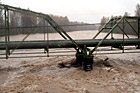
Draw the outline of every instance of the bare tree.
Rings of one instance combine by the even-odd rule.
[[[103,26],[104,24],[108,22],[109,18],[107,17],[105,17],[103,16],[100,22],[101,23],[99,27],[99,31]]]
[[[129,14],[130,13],[126,12],[125,11],[124,16],[129,16]]]
[[[135,16],[139,16],[140,18],[140,5],[138,4],[136,5]]]

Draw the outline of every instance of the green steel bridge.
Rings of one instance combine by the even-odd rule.
[[[51,52],[48,50],[53,49],[67,48],[71,48],[75,49],[76,63],[78,65],[82,66],[85,71],[89,71],[92,70],[93,65],[94,61],[94,55],[96,51],[97,51],[99,47],[111,47],[110,51],[114,51],[112,48],[120,49],[122,52],[120,53],[128,53],[126,52],[125,51],[125,46],[135,46],[135,53],[137,53],[137,49],[139,49],[140,47],[140,17],[129,17],[131,16],[117,17],[111,18],[98,32],[93,38],[85,40],[75,40],[67,34],[65,30],[54,21],[49,15],[32,11],[11,6],[2,4],[0,4],[0,9],[3,10],[4,16],[4,35],[5,39],[4,41],[0,41],[0,51],[6,50],[5,51],[5,53],[0,55],[5,55],[5,57],[0,57],[1,59],[6,58],[4,59],[13,58],[21,58],[19,57],[10,57],[14,52],[15,50],[26,49],[44,49],[46,54],[46,56],[41,56],[44,57],[49,57]],[[34,16],[40,18],[41,18],[47,22],[50,26],[54,28],[56,32],[57,32],[62,36],[64,40],[49,40],[47,37],[47,40],[38,40],[26,41],[26,38],[32,33],[28,33],[21,41],[11,41],[10,38],[10,30],[9,21],[10,23],[9,16],[9,11],[11,11],[21,13],[27,15]],[[128,25],[132,31],[136,34],[137,37],[135,38],[130,38],[128,34],[126,33],[125,28],[125,24],[129,24]],[[116,39],[113,37],[114,29],[117,29],[115,28],[119,28],[123,36],[122,38]],[[100,39],[96,39],[99,34],[105,31],[107,32],[105,36]],[[131,19],[132,20],[137,23],[137,29],[133,27],[130,23]],[[42,57],[40,56],[28,56],[31,57]],[[108,39],[108,38],[110,34],[112,38]],[[17,55],[20,55],[20,53],[17,53]],[[72,52],[70,51],[64,51],[67,52]],[[63,55],[66,56],[70,56],[68,55]],[[64,52],[63,50],[62,54]],[[29,54],[31,53],[26,53]],[[121,27],[120,25],[121,23]]]

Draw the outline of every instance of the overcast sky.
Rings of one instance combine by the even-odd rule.
[[[62,16],[68,16],[69,20],[72,21],[76,21],[92,23],[98,23],[102,17],[102,16],[106,16],[106,17],[114,15],[113,16],[123,15],[125,11],[129,13],[133,16],[136,13],[134,12],[136,9],[136,4],[140,4],[140,0],[1,0],[3,4],[6,4],[18,7],[20,7],[25,9],[30,8],[30,10],[31,10],[48,14],[52,14]]]

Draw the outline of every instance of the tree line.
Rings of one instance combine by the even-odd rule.
[[[45,32],[51,33],[56,32],[44,19],[37,17],[24,14],[16,12],[10,11],[9,12],[9,29],[10,35],[26,34],[30,32],[30,33],[34,34],[35,33],[47,33]],[[69,31],[86,30],[93,30],[97,29],[96,26],[92,25],[88,25],[88,23],[80,22],[75,21],[75,22],[70,21],[67,16],[63,17],[64,16],[59,16],[50,14],[49,16],[59,25],[67,32]],[[0,10],[0,36],[4,36],[5,32],[5,25],[4,10]],[[28,10],[30,10],[29,8]]]
[[[98,30],[100,30],[103,26],[104,24],[108,22],[111,18],[116,17],[123,17],[121,16],[115,16],[107,17],[103,16],[101,19],[100,23],[101,23]],[[129,25],[125,22],[125,26],[124,24],[125,28],[125,32],[128,34],[132,35],[136,35],[136,34]],[[131,27],[135,28],[136,31],[138,31],[138,20],[129,20],[129,23],[133,26]],[[135,15],[133,16],[140,17],[140,4],[137,4],[136,6]],[[118,27],[114,29],[114,32],[117,33],[122,33]],[[124,16],[130,16],[130,15],[127,11],[126,13],[125,11]],[[118,25],[122,28],[123,27],[123,23],[121,23]],[[105,32],[107,31],[109,30],[105,30]]]

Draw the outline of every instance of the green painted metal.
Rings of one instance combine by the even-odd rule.
[[[110,19],[108,23],[103,26],[104,27],[100,29],[102,30],[98,30],[100,31],[95,35],[94,40],[103,30],[103,29],[107,28],[108,29],[107,25],[110,24],[111,24],[111,27],[113,23],[113,25],[112,29],[109,30],[107,35],[102,39],[94,49],[90,51],[90,55],[92,55],[93,52],[96,51],[96,50],[103,42],[109,35],[110,34],[111,34],[111,38],[113,38],[113,31],[116,27],[120,27],[119,28],[123,33],[123,39],[122,37],[123,43],[122,42],[123,52],[124,54],[124,45],[125,43],[124,42],[125,38],[124,40],[124,35],[126,35],[129,40],[129,36],[125,33],[125,27],[124,26],[125,22],[124,22],[125,20],[132,29],[138,36],[139,37],[140,37],[139,34],[140,33],[138,28],[138,33],[134,28],[127,20],[130,19],[134,19],[135,20],[140,18],[138,17],[127,17],[125,16],[121,18],[112,18],[111,21]],[[119,22],[120,24],[122,20],[123,22],[123,29],[119,26]],[[139,23],[138,24],[139,26]]]
[[[16,49],[42,49],[46,48],[47,44],[46,42],[48,41],[41,40],[39,41],[24,41],[21,46]],[[56,48],[73,48],[76,46],[69,40],[49,40],[49,49]],[[86,47],[95,47],[100,43],[102,39],[98,39],[92,40],[94,39],[90,39],[86,40],[75,40],[75,41],[81,48],[82,46],[84,51],[88,51],[89,49]],[[104,39],[104,43],[103,41],[100,46],[115,46],[116,44],[120,46],[123,42],[124,41],[121,39],[106,39],[105,41]],[[134,45],[138,45],[140,43],[140,39],[126,39],[124,40],[125,42],[125,46],[131,45],[130,46]],[[22,41],[10,41],[8,44],[9,49],[15,49],[15,47]],[[0,42],[0,50],[5,50],[5,44],[7,43],[3,42]]]
[[[5,22],[4,21],[5,25],[5,29],[6,27],[5,32],[5,40],[6,46],[5,44],[6,49],[5,54],[6,52],[6,58],[7,60],[10,53],[10,50],[8,48],[8,42],[10,41],[9,32],[9,12],[7,7],[6,6],[4,10],[4,14],[5,18],[4,16]]]
[[[22,41],[17,44],[17,46],[9,53],[11,54],[19,47],[22,45],[22,44],[27,38],[31,33],[31,32],[27,34],[22,40]]]
[[[5,16],[5,42],[0,42],[0,48],[3,47],[6,51],[6,59],[8,59],[9,55],[10,54],[11,54],[17,49],[31,49],[44,48],[47,53],[47,57],[51,56],[48,54],[52,52],[49,51],[50,48],[73,48],[78,49],[82,52],[84,56],[88,58],[92,57],[92,56],[99,46],[112,46],[112,44],[116,44],[117,42],[118,46],[116,47],[122,47],[122,53],[124,53],[124,46],[129,45],[138,45],[139,39],[135,40],[137,41],[133,40],[131,41],[125,31],[125,22],[123,21],[126,21],[126,22],[138,36],[138,39],[140,36],[140,18],[138,17],[121,17],[111,18],[99,31],[93,38],[92,40],[74,40],[56,23],[49,15],[41,13],[39,13],[29,10],[19,8],[10,6],[8,5],[0,4],[0,9],[3,9],[5,13],[4,12]],[[56,42],[49,40],[48,28],[47,28],[44,27],[44,41],[25,41],[27,37],[32,33],[30,32],[24,37],[22,41],[18,41],[12,42],[10,41],[9,30],[9,11],[12,11],[34,16],[42,18],[45,20],[47,27],[49,23],[65,40],[63,41],[59,40]],[[123,33],[123,36],[121,40],[115,39],[114,40],[113,32],[116,27],[119,27],[120,31],[124,32]],[[132,19],[137,20],[138,18],[138,31],[136,31],[132,25],[128,22],[129,19]],[[104,31],[104,30],[108,30],[108,32],[106,36],[102,39],[95,39],[100,33]],[[122,28],[118,25],[122,22],[123,24],[123,28]],[[108,40],[107,38],[111,33],[111,40]],[[124,39],[125,34],[128,38],[129,39]],[[87,47],[94,47],[94,49],[90,49]],[[10,53],[10,51],[9,49],[13,49]],[[30,44],[32,44],[31,46],[27,46]],[[47,39],[46,36],[46,32],[47,34]],[[128,41],[130,42],[128,45]],[[4,44],[4,48],[3,46]],[[66,56],[65,54],[64,56]],[[12,48],[11,47],[12,45]]]
[[[103,33],[104,28],[105,29],[111,30],[112,28],[117,22],[118,21],[122,18],[118,17],[117,18],[113,18],[108,21],[98,32],[93,38],[94,40],[102,31]],[[123,31],[119,25],[115,26],[120,28],[120,32],[121,30],[123,33]],[[111,34],[111,38],[113,38],[113,31]],[[124,32],[124,33],[129,39],[129,36]],[[109,24],[111,27],[108,27]]]
[[[96,50],[103,42],[110,34],[111,32],[112,34],[112,31],[117,27],[115,26],[119,26],[117,25],[123,20],[123,16],[112,28],[107,34],[97,45],[94,49],[90,51],[89,55],[92,55],[93,52],[96,51]]]
[[[47,57],[49,57],[49,52],[50,54],[49,49],[49,37],[48,26],[48,22],[47,25],[47,30],[46,28],[47,32],[47,48],[46,46],[47,50]]]
[[[7,5],[0,4],[0,5],[4,10],[6,6],[6,9],[17,12],[26,13],[24,14],[34,15],[35,16],[44,18],[59,34],[65,39],[67,39],[67,38],[72,41],[75,45],[77,47],[80,49],[81,49],[71,37],[57,24],[49,15],[44,14],[35,12],[28,10],[23,9],[14,7]],[[28,33],[26,37],[25,35],[25,37],[22,41],[22,42],[20,42],[18,46],[13,50],[12,49],[11,53],[14,52],[15,49],[19,47],[26,38],[31,34],[29,32],[29,35]],[[7,38],[7,33],[6,36]]]
[[[140,38],[140,18],[138,18],[138,38]]]
[[[128,39],[129,37],[123,29],[118,25],[119,29],[125,34]]]
[[[113,31],[111,34],[111,39],[113,39]],[[111,23],[111,27],[112,27],[114,23],[113,24],[113,20]]]
[[[109,20],[105,25],[104,23],[104,25],[93,38],[94,39],[102,32],[104,28],[106,28],[107,25],[111,23],[110,22],[114,19]]]
[[[29,15],[30,15],[42,18],[46,20],[60,35],[65,39],[67,40],[68,39],[72,41],[70,42],[73,42],[75,46],[82,50],[70,36],[56,23],[49,15],[41,13],[39,13],[32,11],[28,10],[15,7],[10,6],[8,5],[0,4],[0,8],[3,9],[5,6],[8,7],[9,10],[22,13]]]
[[[123,50],[122,48],[122,53],[124,53],[124,37],[125,25],[125,19],[123,17],[123,41],[122,46]]]

